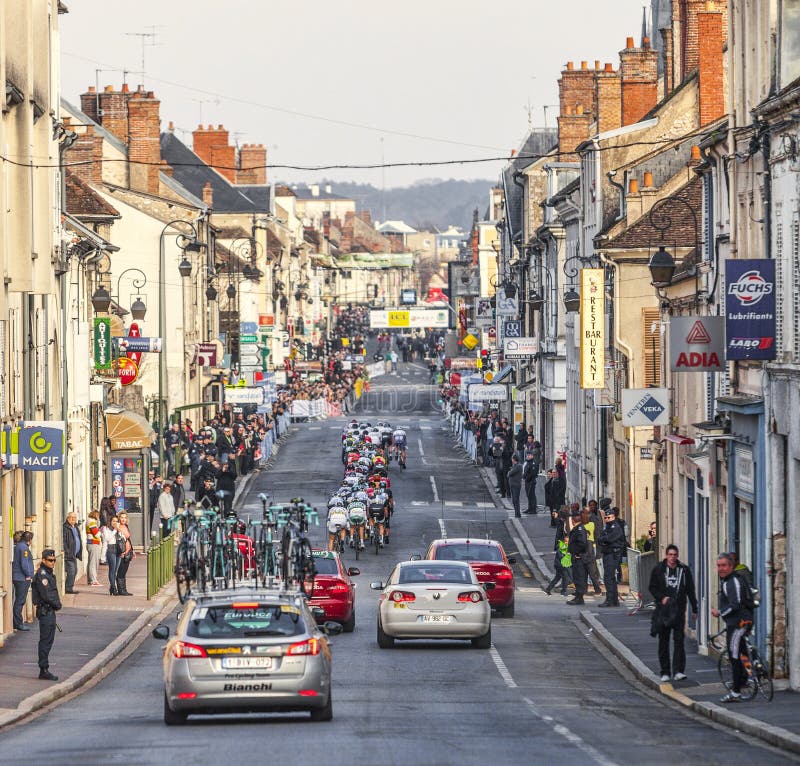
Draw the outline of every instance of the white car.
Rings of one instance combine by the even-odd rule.
[[[372,582],[370,588],[382,591],[378,605],[377,641],[380,648],[392,648],[396,639],[468,639],[475,648],[489,648],[491,644],[491,609],[485,592],[493,583],[480,584],[468,563],[449,561],[406,561],[396,565],[387,582]]]

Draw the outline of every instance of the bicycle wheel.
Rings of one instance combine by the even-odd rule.
[[[283,581],[284,585],[288,585],[291,572],[290,571],[291,537],[288,531],[285,531],[282,537],[281,545],[280,574]]]
[[[176,558],[174,570],[179,601],[183,605],[191,592],[191,575],[188,548],[185,541],[181,541],[176,553]]]
[[[373,526],[373,535],[374,551],[375,555],[378,555],[380,548],[380,536],[377,523]]]
[[[354,534],[353,534],[355,558],[357,561],[360,557],[361,549],[361,539],[359,533],[358,535],[358,530],[354,530]]]
[[[299,587],[304,594],[309,597],[313,596],[314,587],[314,583],[316,571],[310,543],[305,539],[300,541],[297,547],[296,573]]]
[[[767,702],[772,701],[774,694],[774,689],[772,680],[768,670],[758,651],[754,648],[752,652],[752,664],[753,674],[758,687],[758,691]]]
[[[733,683],[732,669],[728,652],[727,649],[722,653],[720,655],[718,661],[718,669],[720,680],[726,689],[731,690]]]

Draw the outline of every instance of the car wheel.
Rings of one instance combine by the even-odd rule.
[[[329,688],[328,698],[325,707],[318,709],[312,709],[310,712],[310,720],[316,722],[330,721],[333,717],[332,700],[332,694]]]
[[[489,649],[491,646],[491,629],[490,627],[486,634],[477,638],[471,639],[472,647],[480,649]]]
[[[353,632],[355,627],[356,621],[355,611],[353,608],[350,618],[346,621],[342,623],[343,632],[348,633]]]
[[[165,691],[164,698],[164,723],[169,726],[181,725],[185,723],[187,719],[187,714],[185,713],[173,711],[169,706],[168,700]]]
[[[394,638],[385,634],[379,621],[378,620],[377,629],[377,640],[378,646],[382,649],[386,649],[393,648],[394,644]]]
[[[509,605],[498,609],[498,616],[504,618],[513,618],[515,614],[515,603],[513,602]]]

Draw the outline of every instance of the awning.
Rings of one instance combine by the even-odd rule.
[[[106,428],[111,450],[135,450],[149,448],[155,438],[155,434],[149,422],[142,416],[134,412],[126,410],[119,413],[106,413]]]
[[[665,440],[669,441],[678,445],[690,445],[695,444],[695,440],[690,437],[678,434],[669,434],[665,436]]]
[[[513,365],[506,365],[499,371],[497,375],[492,378],[492,383],[494,384],[499,383],[509,376],[514,369]]]

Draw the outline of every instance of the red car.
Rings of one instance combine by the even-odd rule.
[[[345,568],[338,553],[322,550],[312,550],[316,571],[313,595],[309,600],[309,605],[320,607],[326,612],[324,618],[319,618],[318,622],[323,623],[328,620],[341,623],[345,632],[352,632],[355,626],[355,585],[350,578],[360,574],[360,569],[353,567]]]
[[[487,597],[491,607],[502,617],[513,617],[515,608],[514,595],[514,576],[510,565],[517,562],[513,557],[507,557],[501,544],[494,540],[461,538],[437,539],[431,543],[424,559],[448,560],[468,562],[474,571],[479,582],[483,583],[488,582],[494,583],[494,588],[487,591]]]

